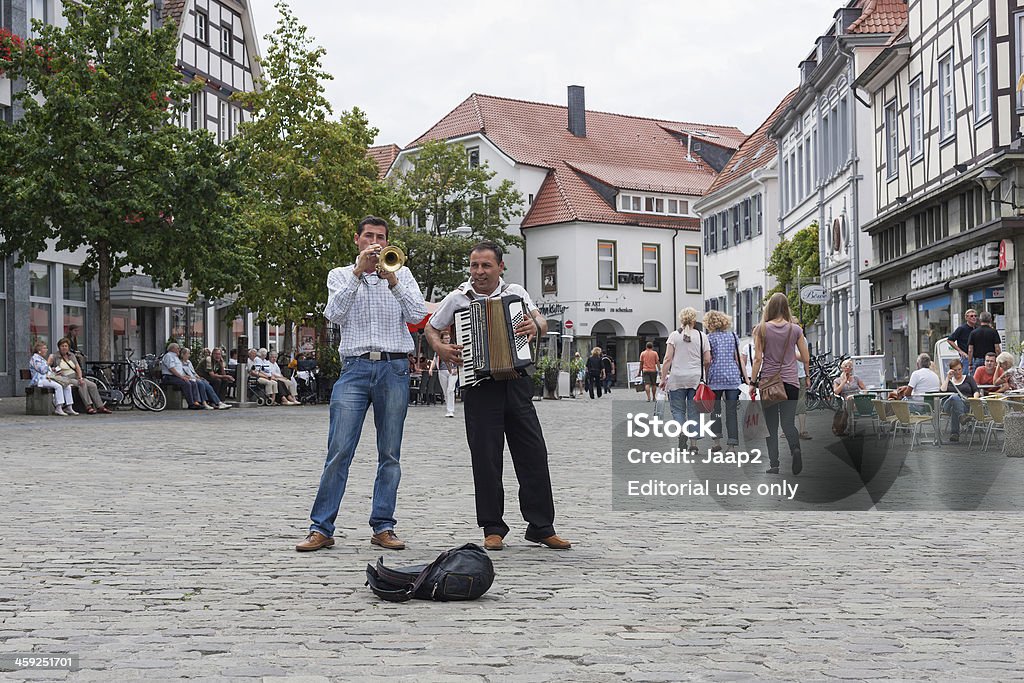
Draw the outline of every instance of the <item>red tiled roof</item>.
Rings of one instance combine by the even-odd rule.
[[[769,138],[767,132],[790,104],[800,89],[794,89],[781,101],[765,121],[744,142],[726,165],[708,190],[707,195],[716,192],[739,178],[748,174],[756,169],[767,166],[774,161],[777,151],[776,143]]]
[[[516,162],[551,169],[522,223],[522,228],[576,220],[606,223],[699,228],[697,219],[618,212],[584,180],[584,174],[614,188],[660,191],[694,195],[703,195],[715,179],[715,171],[695,154],[692,161],[686,160],[686,143],[680,140],[681,131],[692,132],[695,138],[735,150],[746,136],[735,127],[661,120],[587,110],[586,115],[586,137],[576,137],[567,130],[567,107],[477,94],[473,94],[410,145],[414,147],[430,140],[444,140],[481,133]]]
[[[180,27],[182,22],[182,17],[187,4],[187,0],[163,0],[162,17],[164,21],[171,19]]]
[[[401,148],[394,144],[368,147],[367,154],[378,165],[379,178],[383,179],[391,167]]]
[[[861,0],[863,9],[860,17],[852,23],[848,29],[849,33],[860,34],[895,33],[899,31],[907,19],[908,13],[907,3],[903,0]]]
[[[908,33],[909,19],[904,19],[903,23],[899,30],[895,31],[886,46],[888,47],[895,45],[907,39]]]

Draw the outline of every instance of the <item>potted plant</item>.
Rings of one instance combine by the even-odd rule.
[[[547,356],[540,359],[536,364],[536,369],[534,375],[534,381],[539,390],[544,389],[544,398],[554,399],[558,398],[557,394],[558,380],[562,365],[558,358]]]

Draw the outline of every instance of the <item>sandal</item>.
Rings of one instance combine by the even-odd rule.
[[[85,410],[86,414],[93,415],[97,413],[96,409],[90,406]]]

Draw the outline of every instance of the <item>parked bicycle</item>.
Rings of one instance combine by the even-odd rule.
[[[161,386],[146,376],[154,357],[136,361],[132,360],[133,351],[126,348],[124,360],[111,362],[93,361],[87,363],[86,376],[97,384],[101,396],[107,404],[119,407],[133,407],[154,412],[163,411],[167,404],[167,398]]]
[[[825,409],[835,411],[840,409],[843,404],[842,399],[834,394],[834,380],[839,375],[841,363],[850,356],[844,354],[833,358],[831,352],[826,352],[810,358],[810,371],[811,384],[806,394],[807,410]]]

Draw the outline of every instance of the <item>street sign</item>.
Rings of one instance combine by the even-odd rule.
[[[800,299],[805,303],[813,305],[819,305],[827,303],[831,297],[831,293],[823,286],[816,284],[803,286],[800,291]]]
[[[567,329],[572,329],[573,327],[573,321],[569,320],[565,321],[564,326]]]

